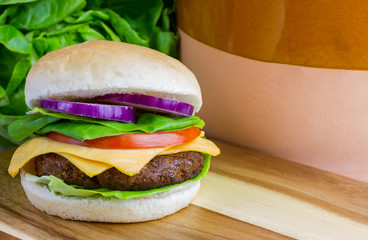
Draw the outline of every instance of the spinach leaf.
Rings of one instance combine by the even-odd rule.
[[[14,140],[9,136],[8,129],[8,125],[16,120],[20,118],[20,116],[12,116],[4,115],[0,114],[0,147],[5,149],[6,148],[14,147],[15,146],[19,144],[20,143]]]
[[[50,116],[45,116],[41,114],[28,114],[10,124],[8,130],[9,134],[14,140],[19,141],[24,139],[30,135],[34,132],[49,124],[60,120],[61,119]]]
[[[96,24],[101,26],[105,31],[107,34],[106,38],[113,41],[117,41],[121,42],[121,40],[117,34],[115,34],[113,30],[107,26],[104,22],[100,21],[96,21]]]
[[[165,8],[162,12],[161,20],[162,26],[161,28],[158,24],[154,29],[154,33],[152,39],[152,44],[151,46],[155,49],[164,53],[168,55],[174,56],[178,56],[177,44],[179,40],[179,35],[175,33],[170,31],[170,26],[172,23],[172,19],[170,19],[170,12],[173,9]]]
[[[83,23],[72,25],[66,25],[63,23],[59,24],[57,24],[53,26],[54,27],[48,29],[44,31],[44,34],[47,36],[56,36],[60,34],[74,32],[80,28],[84,26],[88,25],[88,23]]]
[[[77,14],[78,18],[74,18],[70,16],[64,20],[66,21],[65,22],[72,24],[82,23],[87,22],[89,22],[93,20],[99,19],[104,21],[108,21],[110,18],[107,14],[100,10],[90,10],[85,12]]]
[[[105,9],[105,13],[109,15],[110,17],[111,24],[121,39],[126,42],[132,43],[134,44],[148,47],[149,45],[149,40],[147,36],[144,36],[140,37],[138,33],[132,28],[126,20],[113,11],[109,9]]]
[[[0,107],[3,106],[9,105],[9,100],[7,96],[6,92],[3,87],[0,86]]]
[[[193,126],[201,127],[204,125],[202,120],[190,117],[192,118],[186,120],[188,121],[180,121],[173,125],[168,124],[172,121],[165,121],[151,122],[147,125],[143,125],[142,123],[133,124],[129,123],[124,124],[124,123],[113,122],[109,123],[110,122],[102,123],[98,124],[90,122],[68,121],[63,121],[52,123],[37,131],[34,133],[41,135],[54,131],[74,138],[83,141],[89,139],[93,139],[110,136],[114,136],[126,133],[148,132],[167,131],[171,131],[183,129]]]
[[[18,90],[13,94],[9,97],[8,95],[10,103],[7,105],[0,108],[0,112],[1,114],[12,115],[20,116],[24,114],[24,112],[30,111],[29,110],[29,109],[25,103],[24,88],[24,81],[20,86]]]
[[[30,53],[30,49],[27,41],[24,35],[17,29],[14,26],[10,25],[1,25],[0,28],[0,43],[4,45],[5,47],[14,52],[25,54],[29,54]]]
[[[2,0],[0,3],[0,5],[7,5],[14,4],[25,3],[38,1],[40,0]]]
[[[100,33],[96,30],[88,26],[83,26],[85,27],[82,27],[77,30],[78,32],[81,36],[83,40],[83,41],[94,40],[105,40],[105,37]]]
[[[35,133],[39,135],[43,135],[49,132],[57,132],[71,137],[82,141],[92,139],[103,137],[120,135],[122,132],[116,129],[96,124],[84,122],[65,121],[62,121],[50,124],[35,132]]]
[[[42,56],[46,53],[48,48],[48,44],[45,36],[43,35],[37,36],[39,37],[34,38],[32,43],[35,50],[38,56]]]
[[[8,82],[9,82],[13,72],[13,70],[16,64],[20,59],[24,58],[24,55],[8,50],[7,48],[0,44],[0,85],[5,89],[7,86]]]
[[[153,0],[149,1],[141,0],[111,0],[103,2],[102,7],[114,9],[114,11],[129,22],[131,27],[140,35],[149,37],[149,46],[152,48],[174,57],[178,57],[178,45],[179,37],[176,30],[175,1],[167,1]]]
[[[104,1],[104,7],[109,8],[113,8],[115,12],[130,23],[131,27],[141,35],[151,37],[152,32],[159,19],[164,6],[163,2],[160,0],[152,0],[148,1],[144,0],[112,0],[108,1]]]
[[[166,31],[162,31],[158,26],[156,29],[155,27],[155,35],[152,39],[152,45],[155,49],[168,55],[178,56],[177,44],[178,40],[179,40],[179,36],[174,34],[174,33]]]
[[[16,14],[18,10],[18,6],[13,6],[6,8],[2,14],[0,16],[0,25],[1,25],[5,24],[6,20],[8,17]]]
[[[102,3],[107,0],[88,0],[87,3],[86,9],[96,9],[101,8]]]
[[[86,0],[41,0],[39,1],[25,4],[20,6],[20,13],[11,19],[9,23],[19,29],[30,30],[46,28],[59,22],[72,13],[82,9],[86,6]]]
[[[48,53],[61,48],[61,44],[59,40],[56,36],[49,36],[51,37],[47,37],[46,40],[47,45],[47,49],[46,53]]]
[[[22,60],[18,61],[14,68],[13,73],[7,86],[6,90],[6,94],[9,96],[11,96],[14,92],[20,85],[25,78],[27,73],[31,66],[31,63],[26,59],[20,59]]]

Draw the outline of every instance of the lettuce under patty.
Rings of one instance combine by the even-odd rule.
[[[57,194],[72,197],[87,197],[96,196],[109,197],[113,197],[124,200],[142,197],[148,196],[156,194],[167,191],[173,188],[181,185],[187,182],[196,181],[206,175],[210,166],[210,161],[211,155],[205,154],[202,171],[195,177],[181,183],[160,188],[148,190],[140,191],[129,191],[111,190],[106,188],[92,189],[85,189],[79,186],[66,184],[63,180],[53,176],[44,176],[38,177],[34,175],[30,174],[26,174],[25,179],[32,182],[48,185],[48,188]]]
[[[15,121],[10,124],[8,130],[10,136],[16,141],[20,141],[28,137],[32,137],[34,134],[39,135],[43,135],[53,131],[69,136],[82,141],[87,140],[110,136],[114,136],[126,133],[147,133],[179,130],[188,128],[193,126],[203,128],[204,126],[204,121],[200,118],[196,116],[185,117],[167,116],[151,113],[144,113],[138,117],[137,123],[126,123],[78,116],[69,114],[50,111],[40,108],[36,108],[32,111],[36,113],[26,115]]]

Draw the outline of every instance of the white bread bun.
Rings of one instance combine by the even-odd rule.
[[[157,51],[144,47],[120,42],[96,40],[70,46],[48,53],[37,61],[28,73],[25,90],[25,97],[27,105],[31,108],[38,106],[40,99],[45,98],[57,100],[77,100],[83,98],[90,98],[110,93],[138,93],[173,99],[192,104],[195,112],[198,112],[202,104],[202,100],[200,88],[196,79],[192,72],[177,60]]]
[[[82,197],[67,197],[62,195],[58,195],[48,189],[49,188],[45,185],[28,181],[25,178],[26,171],[21,171],[21,183],[30,202],[38,209],[51,215],[55,215],[65,219],[100,222],[117,222],[121,223],[138,222],[153,220],[161,218],[174,213],[187,206],[195,196],[199,189],[201,180],[188,182],[168,191],[151,196],[126,200],[122,200],[114,198],[94,197],[80,198]]]

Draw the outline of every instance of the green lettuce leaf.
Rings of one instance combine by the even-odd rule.
[[[57,132],[62,134],[82,141],[87,140],[103,137],[112,136],[123,134],[124,133],[113,128],[106,127],[102,125],[100,125],[84,122],[64,121],[60,121],[62,122],[57,122],[49,125],[35,132],[38,135],[43,135],[49,132]]]
[[[97,24],[103,28],[107,34],[106,39],[114,41],[122,42],[121,41],[120,37],[116,34],[115,34],[113,30],[107,26],[104,22],[100,21],[96,21],[96,25]]]
[[[29,174],[25,175],[25,179],[29,181],[48,185],[49,189],[57,194],[61,194],[65,196],[82,197],[98,196],[107,197],[113,197],[124,200],[142,197],[148,196],[156,194],[167,191],[173,188],[181,185],[187,182],[196,181],[206,175],[210,166],[210,155],[205,154],[205,159],[203,165],[202,171],[195,177],[182,183],[177,184],[155,189],[140,191],[127,191],[111,190],[106,188],[94,189],[85,189],[79,186],[73,185],[68,185],[62,180],[53,176],[45,176],[39,177]]]
[[[128,42],[147,47],[149,46],[149,40],[147,36],[140,36],[131,26],[126,20],[113,11],[109,9],[106,9],[105,12],[110,18],[111,24],[119,36],[124,42]]]
[[[31,30],[38,29],[46,28],[51,26],[63,20],[69,15],[74,12],[83,9],[86,5],[86,0],[40,0],[40,1],[23,4],[19,6],[21,10],[18,14],[11,19],[9,23],[19,29]]]
[[[14,67],[14,69],[12,75],[8,84],[6,88],[6,94],[9,96],[11,96],[21,84],[25,78],[28,71],[31,67],[31,62],[30,64],[29,60],[22,58],[24,59],[19,60]]]
[[[65,19],[65,22],[73,24],[89,22],[93,20],[100,19],[106,21],[107,21],[110,19],[108,15],[101,10],[89,10],[80,14],[71,15]]]
[[[16,141],[20,141],[31,135],[38,130],[49,124],[60,120],[61,119],[50,116],[45,116],[41,114],[28,114],[16,120],[9,125],[8,130],[9,135]]]
[[[164,2],[160,0],[152,0],[148,1],[144,0],[123,0],[124,4],[121,4],[122,0],[110,0],[108,1],[104,1],[103,7],[111,9],[123,18],[127,20],[135,31],[141,35],[151,37],[152,32],[154,28],[158,23],[160,16],[164,6]]]
[[[149,39],[149,46],[152,48],[174,57],[178,57],[178,45],[179,37],[176,30],[175,1],[170,1],[152,0],[148,1],[144,0],[109,0],[103,2],[101,7],[113,9],[118,14],[128,21],[133,29],[141,36],[147,36]]]
[[[36,134],[43,135],[52,131],[60,133],[77,139],[82,141],[92,139],[103,137],[120,135],[126,133],[133,133],[144,132],[149,133],[161,131],[171,131],[185,129],[194,126],[202,128],[204,124],[200,118],[195,116],[174,120],[176,119],[148,113],[141,116],[136,124],[130,123],[124,123],[104,121],[102,119],[98,124],[87,122],[65,121],[56,122],[48,125],[35,132]],[[143,120],[139,121],[141,117]]]
[[[4,45],[5,47],[14,52],[25,54],[29,54],[30,53],[30,49],[27,41],[24,35],[18,29],[11,25],[1,25],[0,28],[0,43]]]
[[[1,15],[0,16],[0,25],[6,24],[5,23],[7,19],[9,15],[10,16],[16,13],[17,13],[18,9],[18,7],[16,6],[10,6],[12,7],[8,7],[4,10],[3,11]],[[0,10],[0,11],[1,12],[3,10]],[[4,6],[2,7],[3,9],[4,7]],[[0,4],[1,5],[1,2]],[[1,6],[0,7],[1,9]]]
[[[0,5],[8,5],[12,4],[25,3],[38,1],[40,0],[2,0],[1,2],[0,0]]]
[[[23,82],[18,88],[18,90],[13,93],[9,98],[10,103],[7,105],[0,108],[0,113],[2,114],[11,115],[20,116],[25,112],[29,111],[29,109],[25,103],[25,99],[24,92],[25,83]]]
[[[183,129],[193,126],[196,126],[200,128],[204,128],[204,121],[196,116],[185,117],[173,116],[165,116],[152,113],[145,113],[138,116],[137,123],[126,123],[114,121],[103,120],[86,117],[79,116],[63,113],[50,111],[37,107],[33,109],[33,112],[38,112],[44,115],[56,117],[58,118],[91,123],[97,124],[116,129],[125,133],[143,132],[148,133],[162,131],[171,131]]]
[[[166,116],[150,113],[145,113],[138,117],[137,123],[127,123],[97,119],[50,111],[40,108],[35,108],[33,111],[38,113],[29,114],[10,124],[8,131],[11,137],[18,141],[22,140],[34,133],[42,135],[52,131],[60,133],[74,138],[83,141],[88,139],[92,139],[109,136],[114,136],[126,133],[137,133],[141,132],[146,133],[180,130],[195,126],[200,128],[204,128],[204,121],[196,116],[184,117]]]
[[[0,107],[9,105],[9,103],[10,103],[7,95],[5,89],[4,90],[2,86],[0,86]]]
[[[80,35],[82,37],[83,41],[96,40],[106,40],[106,38],[100,33],[96,30],[92,28],[91,27],[86,25],[86,26],[79,28],[77,31]]]
[[[10,123],[15,121],[21,117],[19,116],[12,116],[0,114],[0,147],[5,149],[8,148],[15,146],[19,143],[12,139],[9,135],[8,130],[8,126]]]

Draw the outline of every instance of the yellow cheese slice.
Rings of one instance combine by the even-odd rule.
[[[91,160],[77,156],[67,153],[63,153],[59,152],[58,154],[69,160],[70,162],[83,172],[87,174],[90,178],[97,175],[112,167],[111,165],[104,163]]]
[[[31,159],[42,154],[54,152],[55,153],[67,153],[91,160],[108,164],[115,167],[122,172],[131,176],[139,172],[140,169],[155,156],[162,152],[165,148],[140,149],[128,150],[117,150],[93,148],[69,144],[57,142],[46,137],[38,137],[28,141],[19,147],[14,153],[8,170],[10,175],[14,176],[18,173],[20,168]]]
[[[200,137],[198,137],[192,141],[179,145],[173,146],[167,149],[160,153],[160,155],[167,154],[173,154],[179,152],[189,151],[193,151],[205,153],[213,156],[217,156],[220,152],[219,148],[211,141],[207,139]]]
[[[130,176],[136,174],[154,157],[158,155],[171,154],[186,151],[194,151],[203,152],[215,156],[219,154],[220,152],[216,145],[206,139],[199,137],[188,143],[180,145],[162,148],[139,149],[129,150],[114,150],[93,148],[69,144],[57,142],[46,137],[38,137],[28,141],[18,148],[13,155],[8,171],[10,175],[14,176],[18,173],[20,168],[24,166],[28,161],[37,156],[47,153],[53,152],[62,155],[70,161],[81,170],[89,176],[94,176],[102,172],[110,167],[115,167],[120,171]]]

